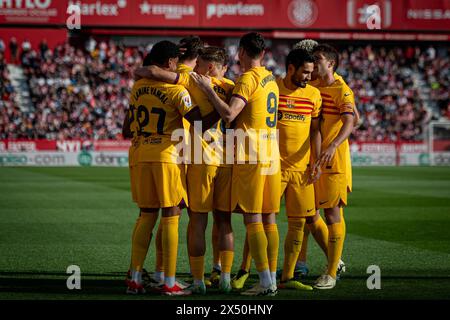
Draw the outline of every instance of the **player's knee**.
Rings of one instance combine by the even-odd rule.
[[[276,217],[275,213],[270,213],[272,214],[266,214],[262,215],[262,221],[264,225],[269,224],[275,224],[276,222]]]
[[[339,223],[341,219],[340,218],[340,211],[339,207],[334,207],[336,208],[329,208],[324,210],[326,222],[329,224]]]
[[[159,211],[159,209],[151,208],[140,208],[140,214],[157,214]]]
[[[180,211],[179,207],[175,206],[175,207],[162,208],[162,216],[165,217],[177,216],[181,214],[181,209]]]

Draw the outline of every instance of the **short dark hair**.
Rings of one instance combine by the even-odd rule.
[[[335,48],[328,44],[320,44],[313,49],[313,53],[321,53],[327,60],[335,62],[333,70],[335,72],[339,65],[339,54]]]
[[[217,63],[223,66],[227,64],[227,55],[225,49],[219,47],[211,46],[210,47],[206,47],[200,50],[199,57],[206,61],[211,62]]]
[[[265,41],[263,36],[259,33],[255,32],[250,32],[252,33],[248,33],[241,37],[239,44],[239,48],[243,48],[247,55],[252,59],[254,59],[258,57],[265,49]]]
[[[171,58],[175,58],[179,56],[179,50],[177,45],[173,42],[164,40],[157,43],[153,46],[149,54],[145,57],[143,62],[143,66],[156,65],[162,66],[166,65]]]
[[[204,44],[200,37],[196,36],[187,36],[189,37],[184,38],[179,41],[179,48],[182,49],[180,53],[180,59],[183,60],[189,60],[197,58],[201,49],[204,47]]]
[[[314,63],[315,59],[311,52],[306,51],[308,50],[300,49],[295,49],[290,51],[286,59],[286,71],[288,70],[288,66],[291,64],[295,67],[295,71],[305,63]]]

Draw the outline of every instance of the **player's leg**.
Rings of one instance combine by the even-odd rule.
[[[161,291],[163,294],[172,295],[184,295],[182,288],[180,288],[176,282],[176,269],[178,249],[178,233],[179,219],[181,211],[178,206],[163,208],[162,211],[162,215],[161,219],[162,229],[163,263],[164,269],[164,285]]]
[[[289,171],[283,176],[288,177],[284,193],[285,197],[286,212],[288,220],[288,230],[285,241],[284,250],[284,264],[281,282],[281,286],[285,288],[304,290],[312,290],[312,287],[305,285],[298,280],[294,278],[294,271],[296,264],[302,245],[304,235],[304,231],[307,218],[314,214],[315,208],[314,189],[313,185],[308,184],[308,174],[305,172]]]
[[[187,180],[189,203],[189,225],[188,248],[189,258],[192,276],[194,281],[191,290],[195,293],[206,294],[206,286],[204,276],[204,259],[206,247],[205,238],[205,234],[208,218],[208,212],[213,211],[213,202],[214,178],[217,172],[217,167],[206,165],[188,165],[187,174]]]
[[[219,227],[216,221],[216,219],[214,219],[212,230],[212,242],[213,264],[213,268],[210,277],[209,281],[209,285],[217,286],[219,284],[221,275],[221,270],[222,270],[220,257],[219,240]]]
[[[140,208],[140,214],[135,225],[132,241],[131,266],[131,281],[128,282],[128,286],[127,293],[133,294],[144,293],[144,285],[142,277],[144,263],[148,250],[151,238],[152,232],[158,218],[158,209]]]
[[[154,280],[160,282],[160,283],[164,281],[164,271],[163,258],[162,237],[162,224],[160,221],[158,228],[155,241],[156,255],[155,267],[155,271],[153,276]]]
[[[130,275],[131,279],[128,283],[127,293],[136,294],[145,292],[142,279],[143,271],[143,266],[148,250],[153,229],[158,217],[159,203],[154,191],[154,184],[151,165],[147,164],[136,163],[130,175],[133,179],[135,186],[133,190],[133,199],[140,208],[140,214],[137,220],[133,231]]]
[[[341,258],[345,237],[345,223],[343,217],[340,212],[342,208],[338,207],[333,208],[325,209],[325,215],[327,222],[327,226],[329,231],[328,250],[328,266],[327,273],[333,277],[336,278],[337,269]]]
[[[241,293],[245,295],[256,295],[265,290],[269,292],[273,284],[269,266],[269,262],[267,252],[268,243],[262,220],[262,214],[254,214],[248,213],[244,215],[244,223],[247,229],[248,237],[249,250],[255,262],[255,264],[259,277],[259,284],[249,290]]]
[[[162,227],[162,241],[163,257],[164,279],[164,284],[161,288],[161,293],[167,295],[184,295],[191,294],[190,290],[184,290],[182,286],[176,282],[176,271],[178,250],[179,232],[178,233],[181,210],[179,206],[184,198],[188,206],[188,200],[186,190],[186,183],[184,165],[180,165],[168,163],[160,163],[154,165],[153,172],[155,183],[155,190],[162,209],[161,223]]]
[[[206,247],[205,234],[207,225],[208,217],[208,213],[202,213],[190,211],[190,233],[188,247],[188,251],[191,271],[193,278],[193,284],[192,289],[194,293],[205,294],[206,292],[206,286],[204,280],[204,264]]]
[[[245,283],[248,278],[250,274],[251,263],[252,261],[252,257],[250,253],[248,242],[248,234],[246,231],[246,235],[243,248],[242,260],[240,268],[237,273],[233,278],[231,283],[233,288],[236,289],[241,289],[244,287]]]
[[[276,284],[276,277],[277,265],[279,246],[279,234],[276,222],[276,216],[275,212],[270,214],[263,214],[262,218],[264,229],[267,239],[268,244],[267,248],[267,252],[269,267],[271,274],[272,279],[272,283]]]
[[[219,290],[224,293],[229,293],[231,290],[231,270],[234,257],[234,243],[233,232],[231,222],[231,212],[223,212],[215,209],[214,214],[214,219],[217,225],[218,229],[218,242],[219,258],[222,263],[222,267],[220,275],[219,286]]]
[[[301,249],[299,254],[298,257],[294,271],[294,278],[299,278],[304,277],[308,275],[309,271],[307,264],[307,260],[308,242],[310,233],[309,229],[306,224],[306,220],[305,222],[305,226],[303,232],[303,236]]]
[[[315,215],[311,217],[306,217],[306,225],[308,229],[313,236],[315,240],[324,253],[327,258],[328,246],[328,230],[327,226],[325,222],[322,218],[320,214],[320,210],[316,210]]]
[[[317,194],[318,200],[318,208],[323,208],[327,225],[328,233],[328,252],[327,256],[328,260],[327,270],[316,282],[315,287],[319,289],[331,289],[336,285],[337,271],[340,260],[342,254],[345,236],[345,223],[340,208],[346,205],[347,201],[347,182],[345,174],[325,174],[321,176],[318,182]]]

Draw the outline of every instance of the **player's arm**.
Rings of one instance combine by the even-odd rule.
[[[133,135],[131,131],[131,128],[130,123],[131,125],[129,114],[130,114],[129,110],[126,110],[125,115],[124,121],[122,127],[122,134],[123,138],[128,139],[134,138],[133,137]]]
[[[187,121],[193,126],[195,126],[195,121],[200,121],[202,124],[202,131],[203,133],[215,125],[220,119],[220,115],[215,111],[212,112],[202,117],[200,111],[199,107],[195,107],[184,116]]]
[[[310,135],[311,155],[313,159],[316,159],[312,165],[311,174],[309,183],[313,183],[317,181],[321,175],[321,171],[318,159],[320,159],[320,155],[322,139],[320,131],[320,121],[319,117],[311,119]]]
[[[178,94],[175,99],[174,103],[179,106],[180,111],[183,115],[186,120],[195,128],[195,122],[201,121],[202,125],[202,132],[206,131],[215,125],[219,120],[220,116],[214,111],[202,117],[199,106],[193,106],[192,100],[190,95],[188,91],[183,88]]]
[[[333,157],[338,146],[346,140],[350,135],[353,129],[354,125],[354,117],[353,112],[345,112],[341,114],[341,121],[344,123],[336,137],[325,150],[322,151],[320,157],[320,166],[331,161]],[[352,110],[354,106],[350,105],[346,105],[344,108]]]
[[[359,127],[360,123],[360,115],[358,110],[356,106],[355,105],[353,109],[354,115],[354,129],[357,129]]]
[[[194,80],[202,91],[207,95],[208,99],[214,107],[222,119],[228,124],[232,122],[243,109],[247,103],[242,99],[232,95],[229,104],[220,99],[213,89],[210,84],[210,79],[208,78],[194,73],[191,75]]]
[[[137,80],[144,78],[162,82],[173,84],[178,84],[179,74],[175,72],[165,70],[155,65],[149,65],[151,66],[141,67],[137,68],[134,73],[134,79]]]

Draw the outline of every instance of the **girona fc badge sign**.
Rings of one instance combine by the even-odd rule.
[[[295,25],[299,27],[307,27],[311,25],[316,21],[318,14],[318,8],[315,2],[311,0],[293,0],[288,6],[288,16],[291,22]]]

